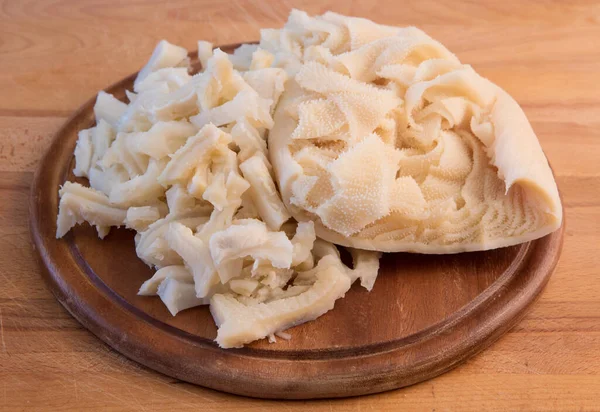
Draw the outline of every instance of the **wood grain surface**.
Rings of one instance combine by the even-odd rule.
[[[458,1],[354,2],[338,0],[322,1],[129,1],[36,1],[14,0],[0,3],[0,410],[170,410],[174,408],[196,410],[363,410],[600,410],[600,173],[600,82],[600,2],[590,0],[570,1]],[[189,385],[145,369],[112,351],[84,329],[57,303],[42,281],[28,233],[28,197],[34,169],[53,135],[69,114],[100,89],[140,67],[158,39],[165,38],[192,49],[197,38],[223,44],[258,39],[258,28],[281,26],[291,6],[318,13],[328,10],[368,17],[382,23],[419,26],[443,42],[465,62],[506,89],[522,104],[556,173],[568,219],[562,258],[544,293],[519,325],[486,351],[456,369],[436,379],[404,389],[360,398],[306,402],[261,401],[229,395]]]

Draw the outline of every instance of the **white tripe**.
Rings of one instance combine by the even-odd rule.
[[[57,237],[61,237],[75,225],[86,221],[95,226],[100,237],[106,236],[111,226],[124,226],[137,232],[135,239],[137,256],[158,271],[140,287],[139,295],[159,296],[172,315],[195,306],[210,304],[219,324],[225,323],[216,340],[223,347],[236,347],[271,334],[290,338],[283,330],[315,318],[328,311],[358,277],[336,257],[338,264],[326,267],[312,251],[316,238],[313,222],[292,222],[277,189],[267,148],[266,135],[273,125],[272,115],[289,79],[288,71],[281,67],[272,51],[256,46],[243,46],[233,55],[226,54],[206,42],[198,42],[198,57],[203,67],[201,73],[190,75],[186,50],[161,40],[147,65],[139,72],[127,104],[102,91],[94,108],[97,126],[80,132],[75,151],[75,175],[89,178],[91,188],[67,181],[59,192],[61,198],[57,223]],[[222,306],[222,302],[233,302],[239,316]]]
[[[390,27],[329,12],[315,18],[294,9],[283,29],[262,29],[259,45],[243,45],[230,55],[206,42],[197,42],[202,71],[191,75],[186,50],[162,40],[137,78],[127,104],[101,91],[94,108],[96,126],[79,132],[75,153],[75,176],[89,178],[90,188],[67,181],[61,189],[56,237],[63,237],[74,225],[89,221],[103,238],[112,226],[124,226],[136,231],[136,254],[157,272],[140,287],[140,295],[158,295],[172,314],[207,303],[219,328],[216,342],[223,347],[238,347],[261,338],[290,337],[282,331],[322,315],[358,280],[369,291],[375,284],[381,253],[363,250],[445,253],[496,248],[538,238],[560,227],[563,213],[554,179],[536,137],[521,108],[508,94],[464,64],[441,44],[414,27]],[[352,248],[353,268],[345,266],[334,243]]]
[[[314,220],[317,235],[334,243],[355,248],[394,252],[447,253],[498,248],[539,238],[557,229],[562,223],[562,208],[551,170],[528,120],[520,107],[508,94],[464,64],[440,43],[414,27],[400,28],[378,25],[367,20],[329,13],[316,17],[294,10],[283,30],[264,30],[260,45],[275,55],[275,62],[293,61],[290,78],[273,116],[275,124],[268,136],[270,156],[283,201],[294,218],[300,221]]]

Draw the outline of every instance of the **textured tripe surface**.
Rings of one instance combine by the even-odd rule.
[[[541,237],[559,228],[562,220],[561,204],[551,170],[525,114],[508,94],[464,64],[441,44],[414,27],[402,28],[378,25],[367,20],[328,13],[314,18],[295,10],[283,29],[263,31],[260,46],[274,54],[276,63],[285,68],[290,77],[274,114],[274,125],[269,134],[269,151],[284,202],[296,220],[315,220],[317,235],[338,244],[382,251],[411,251],[425,253],[448,253],[504,247]]]
[[[207,303],[218,327],[217,344],[226,348],[242,346],[314,319],[331,310],[356,280],[371,291],[378,273],[380,251],[408,251],[444,253],[495,248],[534,239],[557,229],[561,223],[561,207],[553,177],[536,137],[520,107],[505,92],[477,74],[437,42],[415,28],[396,28],[330,13],[314,18],[295,10],[283,30],[262,30],[260,45],[243,45],[230,55],[201,40],[197,51],[204,70],[191,75],[187,50],[162,40],[136,79],[127,104],[101,91],[94,107],[96,126],[80,131],[75,154],[75,176],[89,178],[89,187],[67,181],[61,188],[56,236],[62,238],[74,225],[89,222],[103,239],[115,225],[135,230],[136,255],[157,272],[140,287],[139,295],[158,296],[172,314]],[[352,247],[353,268],[346,266],[332,242]]]

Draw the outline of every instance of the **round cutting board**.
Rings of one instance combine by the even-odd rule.
[[[109,345],[126,356],[167,375],[218,390],[255,397],[299,399],[361,395],[394,389],[419,382],[447,371],[488,346],[516,323],[543,288],[557,263],[562,243],[563,229],[534,242],[496,250],[452,255],[384,254],[380,274],[372,291],[368,292],[357,284],[336,304],[334,309],[316,320],[289,330],[292,338],[271,344],[264,340],[253,343],[242,349],[221,350],[214,342],[216,328],[207,307],[198,307],[171,316],[158,297],[136,296],[140,284],[151,276],[151,270],[135,256],[133,233],[124,229],[114,230],[103,240],[98,239],[94,229],[86,225],[77,227],[59,241],[55,239],[59,184],[73,179],[73,153],[78,131],[94,124],[93,99],[89,101],[62,127],[38,169],[33,186],[30,206],[32,236],[44,268],[44,278],[59,301],[78,321]],[[125,101],[125,89],[132,89],[133,75],[106,90]],[[222,48],[229,52],[236,46]]]

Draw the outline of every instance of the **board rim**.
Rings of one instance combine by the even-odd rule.
[[[560,229],[543,238],[521,245],[518,256],[498,279],[469,303],[442,321],[401,339],[362,347],[360,352],[352,348],[353,355],[343,349],[319,350],[280,353],[258,349],[220,349],[212,342],[197,337],[154,318],[129,304],[107,286],[92,270],[84,271],[85,262],[74,245],[70,233],[62,240],[54,239],[58,185],[64,182],[73,154],[74,140],[65,144],[63,136],[78,128],[79,123],[93,114],[94,97],[79,108],[64,124],[56,134],[50,147],[40,162],[32,184],[30,200],[30,229],[34,246],[41,262],[43,277],[52,292],[64,308],[85,327],[110,346],[127,357],[150,368],[175,378],[230,393],[261,398],[302,399],[364,395],[404,387],[436,376],[451,369],[488,346],[517,323],[545,286],[559,259],[565,226],[564,219]],[[394,357],[407,356],[425,346],[438,344],[461,332],[470,316],[481,316],[476,340],[456,344],[437,355],[432,355],[401,370],[394,368]],[[532,257],[538,259],[536,274],[521,290],[511,290],[511,285]],[[136,72],[104,90],[110,92],[120,91],[136,77]],[[212,356],[217,352],[220,358],[212,366],[190,361],[191,352],[197,360]],[[287,372],[292,368],[308,373],[313,379],[302,376],[290,377]],[[241,44],[220,47],[228,52]],[[195,52],[189,56],[195,61]]]

